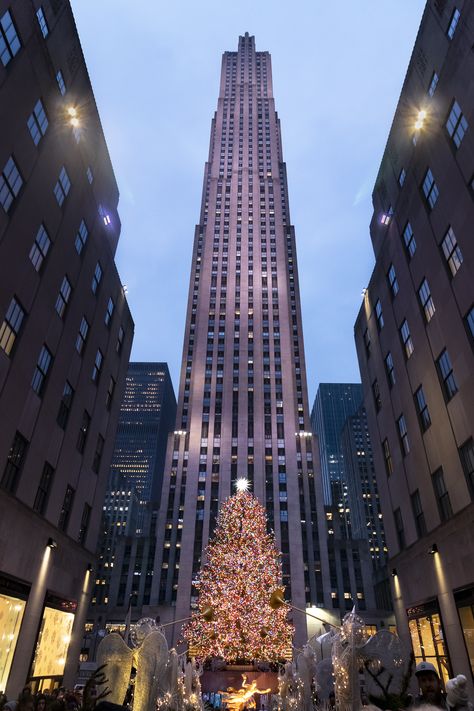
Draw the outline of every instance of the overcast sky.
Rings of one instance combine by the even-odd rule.
[[[116,259],[136,325],[132,360],[168,361],[176,391],[178,387],[194,226],[199,217],[204,163],[208,155],[210,124],[217,101],[222,52],[237,50],[239,34],[255,34],[257,50],[272,54],[274,96],[282,127],[283,150],[288,172],[291,217],[296,233],[310,404],[313,400],[319,382],[356,382],[360,380],[352,329],[374,262],[368,229],[372,212],[371,193],[426,0],[292,0],[134,0],[71,0],[121,195],[119,207],[123,228]]]

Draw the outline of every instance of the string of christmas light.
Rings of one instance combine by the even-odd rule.
[[[229,662],[258,660],[273,661],[282,660],[291,648],[293,627],[286,619],[288,610],[283,607],[274,611],[269,604],[271,593],[280,586],[282,577],[280,556],[275,546],[273,534],[268,534],[265,509],[253,495],[244,490],[239,490],[236,494],[225,501],[219,513],[215,534],[206,551],[207,562],[201,570],[196,585],[199,593],[198,610],[183,630],[183,636],[194,653],[203,658],[220,657]],[[209,606],[214,612],[215,618],[211,623],[203,619],[202,614]]]

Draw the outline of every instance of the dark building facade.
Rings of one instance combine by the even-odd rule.
[[[169,445],[157,531],[157,548],[152,595],[163,621],[186,617],[197,600],[193,582],[202,562],[202,553],[212,533],[220,503],[234,491],[238,476],[249,478],[251,489],[264,505],[282,555],[283,577],[287,598],[300,608],[308,606],[330,607],[324,517],[317,449],[310,428],[294,228],[290,221],[286,170],[282,152],[281,131],[273,97],[270,53],[256,51],[253,37],[247,34],[239,39],[238,51],[223,54],[218,109],[212,122],[209,159],[205,167],[201,213],[195,233],[176,426]],[[295,616],[298,643],[307,639],[304,615]],[[176,625],[172,639],[178,639],[180,631]]]
[[[0,580],[1,644],[0,686],[13,699],[27,681],[37,689],[74,681],[88,602],[103,501],[133,333],[133,324],[113,258],[121,230],[117,209],[119,195],[69,2],[58,0],[44,3],[0,2],[0,321]]]
[[[474,430],[474,242],[471,235],[474,218],[474,95],[472,90],[474,71],[474,6],[470,1],[431,0],[427,3],[373,193],[374,213],[370,228],[376,262],[354,329],[392,571],[392,588],[399,632],[412,643],[417,661],[423,658],[435,664],[444,678],[463,672],[471,682],[474,669]]]
[[[118,612],[114,608],[122,608],[134,593],[134,606],[138,608],[150,602],[155,546],[156,518],[159,504],[168,436],[173,431],[176,415],[176,401],[167,363],[134,362],[129,364],[117,431],[108,484],[103,510],[103,526],[99,540],[97,574],[88,619],[99,620],[104,625],[106,620],[123,617],[123,609]],[[150,539],[153,552],[151,559],[147,548],[146,561],[150,558],[148,567],[144,571],[137,563],[135,551],[141,559],[145,537]],[[123,548],[117,559],[117,551],[125,539],[130,546],[130,553],[126,555],[127,548]],[[132,547],[134,552],[133,565],[127,565],[131,560]]]
[[[176,400],[167,363],[134,362],[129,364],[123,398],[121,406],[113,456],[111,466],[111,475],[117,474],[125,478],[135,489],[142,504],[142,510],[138,511],[137,534],[143,533],[144,509],[150,502],[156,503],[160,498],[168,435],[173,430],[176,416]]]
[[[344,488],[345,480],[345,473],[343,457],[341,446],[341,432],[346,419],[357,411],[363,400],[362,386],[358,383],[321,383],[318,388],[311,414],[311,421],[312,427],[318,438],[321,464],[324,500],[325,505],[336,505],[346,503],[347,496]]]

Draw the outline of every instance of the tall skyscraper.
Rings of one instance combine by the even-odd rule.
[[[312,427],[318,438],[320,455],[324,500],[325,505],[341,505],[346,503],[346,495],[344,490],[345,480],[345,473],[341,441],[341,432],[347,418],[355,413],[362,403],[363,397],[361,384],[341,383],[321,383],[318,388],[311,414]]]
[[[310,428],[294,229],[290,221],[286,168],[282,153],[281,130],[273,96],[271,61],[269,52],[256,52],[254,38],[247,34],[239,38],[238,52],[224,52],[218,106],[212,123],[209,159],[205,167],[201,214],[195,234],[176,427],[169,445],[158,528],[158,540],[153,587],[161,609],[162,620],[186,617],[197,599],[193,581],[203,561],[202,554],[212,532],[220,503],[234,491],[237,477],[248,477],[253,492],[265,506],[281,554],[286,595],[297,607],[329,605],[324,517],[317,454]],[[294,615],[298,643],[306,639],[305,615]],[[178,626],[174,631],[174,639],[180,636]]]
[[[97,574],[88,619],[95,619],[120,621],[124,617],[123,610],[118,611],[114,608],[127,604],[131,594],[136,593],[136,600],[149,602],[152,573],[141,575],[141,568],[136,570],[125,561],[117,558],[117,550],[126,537],[128,542],[150,536],[150,529],[153,525],[153,555],[155,547],[154,529],[156,522],[156,512],[159,504],[168,436],[173,431],[176,415],[176,400],[167,364],[158,362],[131,362],[128,369],[124,394],[120,410],[119,421],[103,512],[103,527],[99,538]],[[151,570],[154,554],[149,562]],[[116,585],[111,583],[115,575]]]
[[[121,406],[113,456],[111,466],[111,475],[122,476],[136,492],[141,503],[137,519],[137,534],[142,533],[145,507],[151,502],[156,503],[160,497],[168,436],[173,429],[176,415],[176,400],[167,364],[152,362],[134,362],[129,364],[123,398]]]
[[[474,396],[474,243],[472,233],[474,218],[474,99],[471,80],[474,75],[474,3],[467,1],[431,0],[427,3],[374,189],[371,234],[376,263],[354,328],[390,559],[392,589],[399,633],[411,642],[417,661],[424,659],[436,665],[444,679],[455,674],[474,672]]]
[[[65,0],[43,3],[14,0],[0,5],[0,416],[0,687],[13,699],[28,681],[34,689],[73,684],[91,588],[91,577],[120,403],[133,335],[133,324],[114,259],[121,228],[117,208],[119,194],[70,6]]]

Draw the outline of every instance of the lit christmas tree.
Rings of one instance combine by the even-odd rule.
[[[291,655],[293,628],[286,620],[288,610],[284,607],[274,610],[269,605],[271,593],[281,586],[281,565],[273,534],[267,534],[265,510],[256,498],[247,491],[246,480],[239,480],[236,494],[225,501],[219,513],[215,534],[206,551],[207,561],[201,570],[196,585],[199,591],[198,610],[184,629],[183,635],[193,653],[202,658],[221,657],[229,662],[258,660],[277,661]],[[215,615],[211,623],[205,620],[202,613],[211,607]]]

